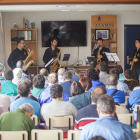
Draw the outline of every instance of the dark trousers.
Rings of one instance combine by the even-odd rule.
[[[134,80],[138,80],[139,82],[140,69],[137,69],[133,68],[133,72]]]

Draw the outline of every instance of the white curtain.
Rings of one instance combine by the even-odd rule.
[[[4,60],[5,62],[4,57],[5,57],[4,54],[5,54],[4,47],[4,35],[3,31],[2,18],[2,14],[0,11],[0,63],[4,64]]]

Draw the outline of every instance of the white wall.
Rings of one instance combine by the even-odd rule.
[[[117,15],[118,36],[118,54],[121,61],[120,63],[123,67],[124,63],[124,24],[140,24],[139,12],[127,11],[117,11],[113,12],[6,12],[2,13],[3,17],[3,22],[5,38],[5,64],[7,69],[8,67],[7,60],[10,53],[10,30],[15,22],[17,23],[19,28],[22,28],[23,26],[22,20],[24,16],[26,18],[30,21],[28,22],[35,22],[35,26],[38,30],[38,63],[39,65],[43,65],[42,57],[46,48],[42,48],[41,37],[41,21],[49,21],[78,20],[86,20],[87,22],[87,47],[80,47],[79,50],[79,60],[83,60],[84,65],[85,63],[84,58],[85,58],[91,54],[91,40],[90,36],[91,20],[91,15]],[[61,55],[62,57],[64,53],[70,53],[71,55],[69,63],[69,65],[75,62],[76,62],[78,55],[78,48],[76,47],[61,47],[62,55]],[[66,64],[62,62],[62,66],[64,64]]]

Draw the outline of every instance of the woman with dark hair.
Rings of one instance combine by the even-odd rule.
[[[84,107],[90,104],[91,104],[91,98],[90,97],[91,93],[89,92],[85,92],[85,90],[80,83],[81,82],[76,81],[72,83],[71,88],[71,94],[72,98],[68,101],[71,102],[77,109],[78,110],[79,110]]]
[[[87,77],[89,77],[92,81],[92,87],[88,90],[91,91],[96,87],[99,86],[101,86],[105,87],[105,84],[99,81],[99,76],[97,72],[96,73],[95,69],[89,69],[87,73]]]
[[[124,74],[123,73],[123,69],[121,65],[117,65],[115,68],[119,70],[119,81],[124,82],[125,78]]]

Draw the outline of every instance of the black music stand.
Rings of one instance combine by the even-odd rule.
[[[95,60],[96,62],[96,60],[95,56],[87,56],[88,62],[90,65],[90,62]]]
[[[70,57],[70,54],[64,54],[63,60],[61,61],[66,61],[66,65],[68,66],[68,62]]]

